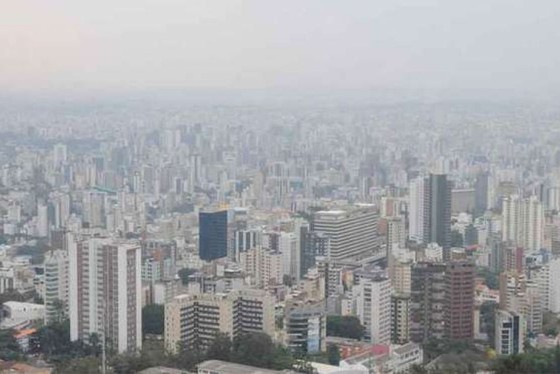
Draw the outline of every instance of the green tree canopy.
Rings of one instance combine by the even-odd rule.
[[[149,334],[162,335],[164,331],[164,306],[156,304],[151,304],[145,306],[142,310],[142,325],[143,335]]]
[[[365,330],[364,326],[361,325],[359,319],[354,316],[328,316],[327,321],[327,335],[355,339],[359,340],[363,338]]]

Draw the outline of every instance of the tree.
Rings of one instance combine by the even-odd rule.
[[[250,333],[248,334],[242,334],[233,340],[233,345],[232,360],[235,362],[251,366],[265,368],[270,367],[274,352],[274,345],[270,337],[263,333]]]
[[[21,354],[21,349],[19,345],[14,337],[14,331],[7,329],[9,330],[0,330],[0,359],[5,360],[16,360],[20,358]]]
[[[218,333],[212,343],[209,347],[206,353],[206,360],[218,360],[229,361],[231,360],[232,350],[233,345],[230,337],[226,334]]]
[[[156,304],[151,304],[145,306],[142,310],[142,325],[143,335],[146,336],[146,334],[162,335],[164,331],[164,306]]]
[[[360,340],[364,335],[365,329],[360,323],[359,319],[354,316],[327,316],[327,336],[335,336],[348,338]]]
[[[459,247],[459,248],[463,247],[463,236],[459,231],[453,230],[451,232],[451,247]]]
[[[183,268],[178,271],[178,274],[182,281],[183,286],[184,285],[186,285],[190,282],[189,281],[188,277],[193,274],[196,273],[196,269]]]
[[[231,357],[231,361],[234,362],[251,366],[266,368],[277,370],[291,369],[294,363],[294,361],[289,351],[285,348],[274,344],[269,335],[262,333],[247,333],[240,335],[233,340],[233,344]]]
[[[338,366],[340,362],[341,357],[340,356],[340,352],[338,346],[334,344],[330,344],[327,348],[328,361],[330,365]]]
[[[82,358],[78,358],[70,360],[61,364],[55,369],[54,374],[73,374],[77,373],[84,374],[97,374],[101,373],[100,367],[101,365],[100,359],[95,357],[86,357]]]

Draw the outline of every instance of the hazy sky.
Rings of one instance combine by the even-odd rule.
[[[560,90],[560,0],[460,0],[427,1],[423,0],[285,0],[279,1],[257,0],[150,0],[0,0],[0,92],[23,91],[53,91],[102,89],[117,90],[161,88],[189,88],[252,89],[273,88],[311,90],[356,89],[480,90],[555,91]]]

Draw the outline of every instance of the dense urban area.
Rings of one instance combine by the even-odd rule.
[[[118,101],[117,105],[73,103],[27,107],[21,102],[5,104],[0,112],[0,368],[11,373],[340,373],[428,374],[447,373],[548,373],[560,370],[560,111],[543,105],[468,102],[368,105],[218,106]]]

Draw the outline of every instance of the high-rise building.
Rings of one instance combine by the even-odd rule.
[[[502,240],[511,242],[515,246],[521,247],[528,251],[535,251],[540,250],[542,246],[543,228],[544,215],[542,204],[535,195],[529,198],[522,198],[516,194],[502,198]]]
[[[523,316],[519,313],[506,311],[498,309],[496,312],[495,321],[495,350],[500,355],[509,355],[521,353],[523,352],[523,344],[525,336]]]
[[[69,233],[68,238],[69,274],[69,296],[70,328],[71,340],[81,339],[87,342],[91,334],[105,335],[109,348],[119,352],[134,351],[142,347],[142,318],[141,250],[140,245],[128,242],[117,242],[112,239],[91,238],[83,240]]]
[[[410,294],[411,290],[411,277],[412,261],[403,261],[396,259],[392,261],[389,272],[392,286],[395,293],[400,294]]]
[[[48,210],[48,206],[44,204],[39,204],[37,208],[37,218],[38,216],[37,225],[37,233],[39,237],[45,237],[49,236],[49,229]]]
[[[286,311],[284,320],[285,340],[285,345],[294,352],[307,353],[311,354],[326,351],[326,321],[327,317],[324,302],[306,304],[297,302],[286,306]]]
[[[180,343],[189,346],[193,344],[206,348],[211,344],[217,333],[227,334],[232,338],[247,332],[263,332],[272,336],[275,328],[274,313],[274,298],[262,290],[245,289],[232,291],[226,294],[204,294],[180,295],[165,306],[165,345],[170,351],[175,351]]]
[[[451,211],[452,183],[448,181],[446,174],[431,174],[425,178],[420,177],[411,181],[409,188],[409,238],[419,243],[436,243],[443,248],[446,260],[448,256],[447,252],[451,244]]]
[[[387,254],[388,256],[392,253],[394,249],[399,248],[405,248],[406,240],[406,233],[405,222],[402,217],[391,217],[387,219],[387,231],[386,240]]]
[[[66,250],[59,249],[47,252],[45,256],[44,269],[45,295],[44,299],[45,307],[45,323],[48,324],[67,317],[68,315],[68,293],[69,289],[68,276],[68,256]]]
[[[425,178],[419,177],[410,182],[409,189],[409,207],[408,211],[409,225],[409,239],[418,243],[424,243],[424,190]]]
[[[442,263],[420,262],[413,266],[411,276],[411,314],[410,337],[413,342],[423,342],[430,338],[443,338],[444,334],[444,315],[446,291],[445,276],[446,265]]]
[[[379,246],[377,232],[378,215],[372,206],[367,205],[365,206],[359,206],[345,210],[340,210],[320,211],[315,213],[313,224],[313,231],[327,235],[330,239],[329,253],[329,257],[334,260],[355,259],[362,259],[371,257],[379,254]]]
[[[445,261],[449,258],[449,250],[451,246],[451,205],[452,183],[448,181],[446,174],[432,174],[426,179],[424,185],[424,232],[423,237],[424,243],[436,243],[443,248],[443,255]]]
[[[285,276],[295,279],[296,281],[300,279],[300,256],[298,252],[297,237],[294,233],[282,232],[281,231],[278,241],[279,250],[282,254],[283,258],[283,272]]]
[[[364,340],[376,344],[389,344],[391,340],[391,285],[388,278],[380,276],[374,276],[370,278],[362,278],[357,286],[355,286],[356,292],[356,296],[357,314],[361,323],[365,328]]]
[[[560,257],[556,257],[549,262],[546,267],[548,278],[547,291],[548,289],[548,310],[553,313],[560,314]]]
[[[422,342],[430,338],[441,338],[445,337],[452,340],[472,339],[474,332],[474,292],[475,268],[474,264],[468,261],[454,261],[449,263],[429,262],[419,262],[412,267],[411,282],[411,341]]]
[[[312,231],[308,231],[307,228],[302,228],[303,233],[301,246],[302,250],[300,263],[301,267],[301,276],[305,275],[309,269],[315,266],[317,257],[328,257],[330,250],[330,237],[324,233],[319,233]]]
[[[407,344],[410,340],[410,294],[396,293],[391,296],[391,343],[396,344]]]
[[[444,312],[445,316],[444,320],[445,326],[445,338],[452,340],[467,340],[473,338],[474,330],[474,293],[476,272],[474,263],[467,261],[458,261],[448,263],[445,273],[445,308]]]
[[[486,211],[488,207],[489,179],[489,174],[486,172],[481,172],[476,176],[475,187],[475,197],[474,214],[474,218],[482,216]]]
[[[221,211],[209,212],[199,212],[199,255],[202,260],[209,261],[227,256],[228,240],[228,213],[226,209]]]

